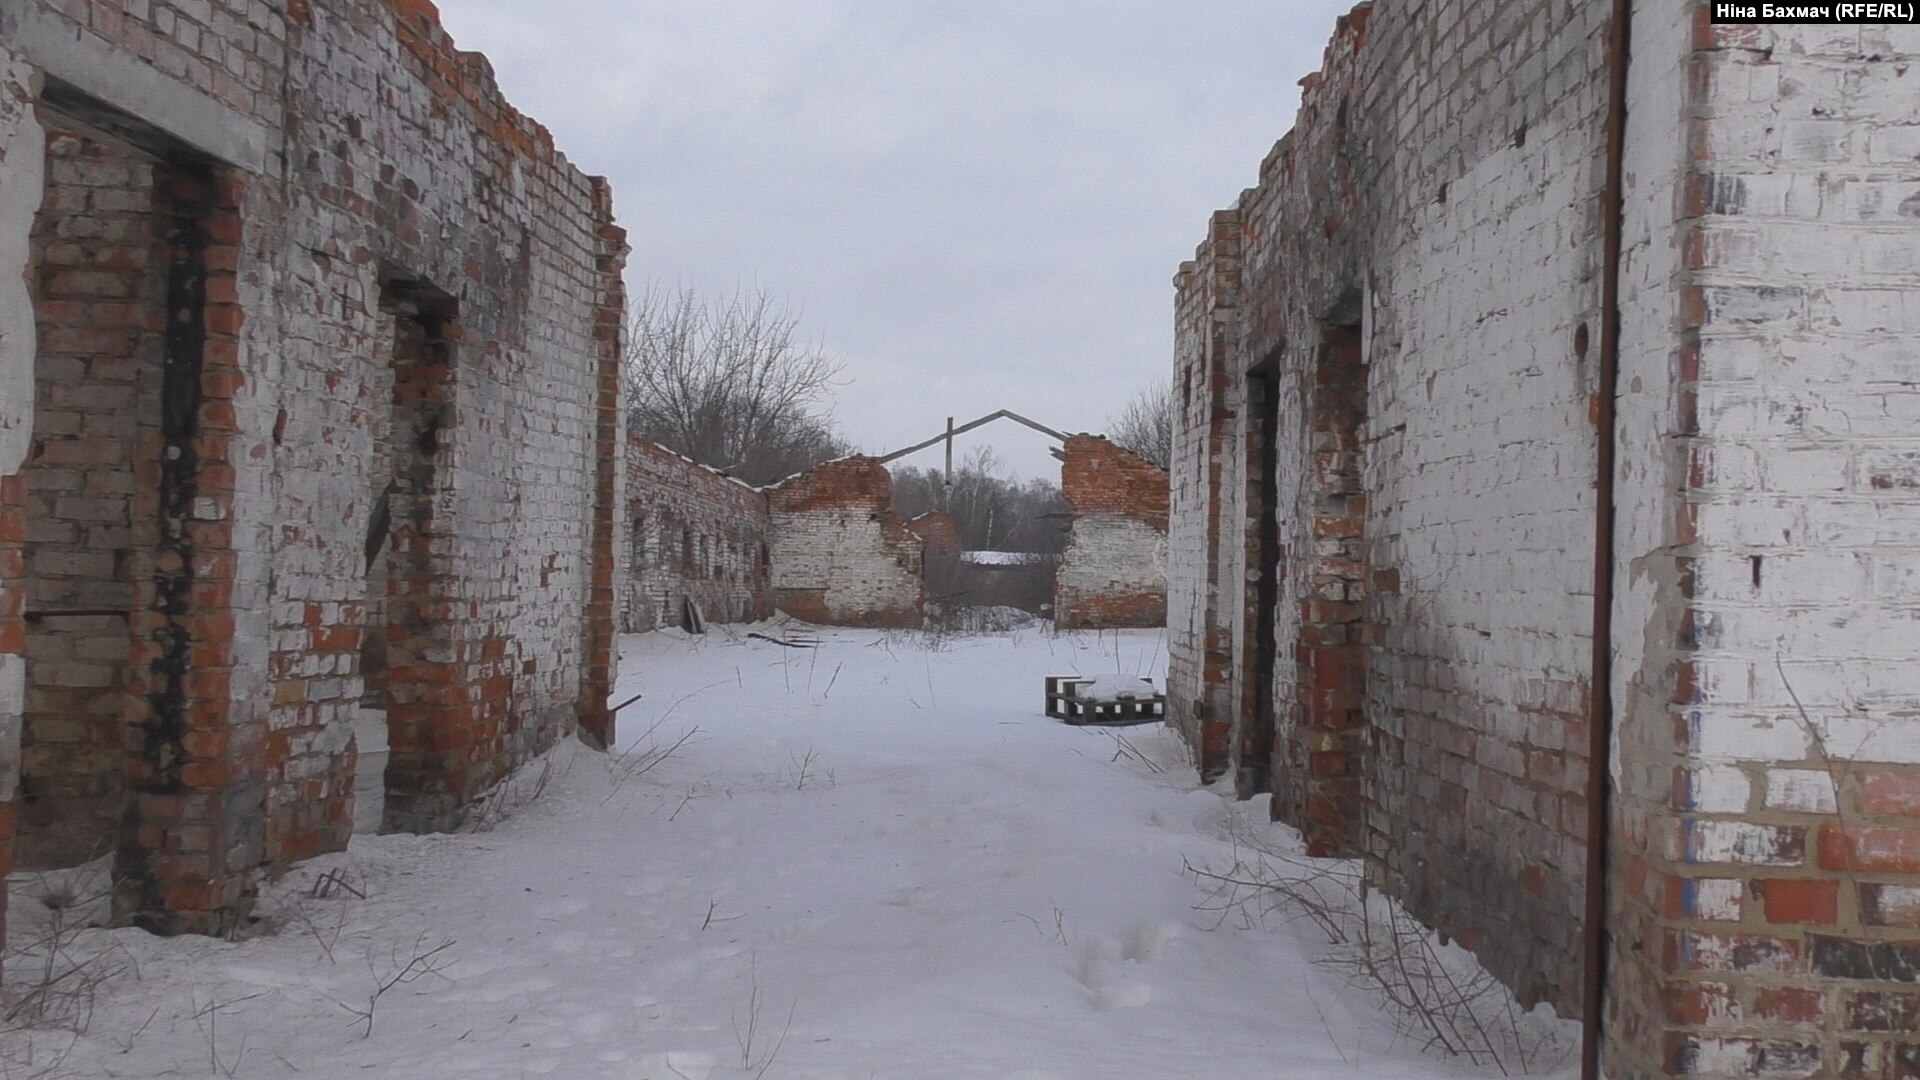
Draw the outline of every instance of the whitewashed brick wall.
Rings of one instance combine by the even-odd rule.
[[[870,613],[912,611],[919,605],[924,589],[917,556],[897,539],[887,536],[876,524],[870,509],[857,508],[774,511],[772,538],[772,583],[777,597],[784,592],[822,593],[825,613],[837,623],[862,624]]]
[[[44,175],[44,136],[31,108],[30,69],[5,46],[12,29],[9,14],[0,11],[0,268],[25,268],[32,220],[40,205]],[[0,478],[18,472],[26,457],[32,434],[35,391],[35,318],[23,274],[8,269],[0,273]],[[24,660],[18,653],[0,652],[0,804],[12,800],[19,777],[19,725],[24,699]],[[5,580],[0,570],[1,627],[17,619],[22,589],[18,581]],[[20,512],[0,501],[0,514]]]
[[[1168,548],[1167,536],[1148,524],[1123,514],[1095,513],[1075,517],[1069,543],[1062,556],[1056,590],[1060,608],[1110,596],[1130,596],[1160,592],[1165,589]]]

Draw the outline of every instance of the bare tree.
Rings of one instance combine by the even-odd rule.
[[[902,516],[911,518],[929,510],[944,510],[953,517],[962,549],[1057,553],[1065,547],[1064,524],[1067,508],[1057,483],[1038,478],[1021,483],[1005,476],[1000,462],[989,446],[972,448],[955,469],[950,487],[939,470],[902,466],[893,469],[893,509]]]
[[[1174,397],[1170,381],[1152,383],[1137,393],[1118,415],[1109,419],[1109,436],[1112,441],[1165,470],[1171,464]]]
[[[630,308],[626,373],[632,431],[696,461],[726,471],[749,483],[768,483],[849,451],[833,428],[825,402],[844,366],[822,348],[799,339],[799,315],[762,291],[742,292],[716,301],[684,288],[670,292],[652,288]]]

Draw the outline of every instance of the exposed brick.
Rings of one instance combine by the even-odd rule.
[[[1882,816],[1920,818],[1920,769],[1896,770],[1861,769],[1856,773],[1859,790],[1857,809],[1860,814],[1876,817]]]
[[[1811,940],[1811,956],[1813,969],[1816,973],[1836,979],[1884,982],[1920,982],[1920,942],[1886,941],[1862,941],[1823,935],[1812,935]]]
[[[1816,1025],[1824,1021],[1826,1011],[1823,991],[1801,987],[1763,987],[1756,993],[1753,1010],[1754,1016],[1776,1024],[1789,1025]]]
[[[1166,623],[1166,536],[1168,525],[1168,481],[1166,472],[1102,437],[1077,434],[1068,438],[1062,452],[1062,492],[1072,513],[1068,543],[1061,557],[1055,580],[1054,623],[1062,629],[1098,629],[1124,627],[1159,627]]]
[[[1819,860],[1821,867],[1833,870],[1858,870],[1903,873],[1920,873],[1920,827],[1840,826],[1829,825],[1820,829]]]
[[[1869,925],[1920,930],[1920,885],[1873,883],[1863,883],[1858,886],[1863,921]]]
[[[622,629],[633,633],[681,623],[682,604],[690,599],[710,622],[750,621],[772,615],[770,515],[767,494],[635,436],[628,440],[626,470],[628,577],[622,592]]]
[[[1763,899],[1765,917],[1771,923],[1808,923],[1831,925],[1838,917],[1840,882],[1831,880],[1804,880],[1770,879],[1757,882],[1756,886]]]
[[[36,56],[33,36],[0,35],[1,236],[26,236],[25,214],[39,208],[32,274],[0,273],[0,304],[11,327],[32,294],[46,349],[0,348],[0,745],[10,745],[26,652],[34,651],[32,747],[62,745],[75,714],[50,699],[58,691],[94,690],[100,730],[81,732],[86,750],[36,758],[39,776],[101,780],[62,823],[118,821],[115,917],[163,931],[232,929],[245,914],[257,870],[347,844],[357,756],[352,731],[368,682],[394,715],[396,803],[419,800],[408,826],[448,828],[506,771],[583,723],[604,741],[615,614],[624,244],[606,187],[567,165],[544,130],[506,103],[482,62],[459,52],[427,5],[349,0],[323,17],[205,20],[188,43],[161,26],[169,5],[95,5],[113,28],[100,64],[75,70],[64,53]],[[31,64],[46,63],[63,99],[123,100],[126,73],[167,80],[236,163],[196,159],[161,95],[107,125],[164,161],[69,123],[47,102],[50,158],[38,155]],[[33,635],[19,615],[37,604],[125,608],[115,633],[77,622]],[[397,327],[427,310],[444,326],[434,351],[407,360],[425,377],[396,380]],[[436,463],[424,487],[382,494],[401,445]],[[6,11],[85,37],[70,4],[31,0]],[[370,574],[368,537],[382,501],[401,512]],[[366,666],[377,644],[396,646],[391,681]],[[43,449],[23,475],[29,432]],[[0,761],[9,798],[15,763]]]
[[[771,520],[771,570],[774,604],[779,610],[800,619],[828,625],[919,628],[924,622],[925,589],[922,542],[891,509],[891,478],[884,466],[875,460],[858,456],[821,464],[768,489]]]
[[[1886,1033],[1911,1035],[1920,1031],[1920,993],[1894,993],[1879,991],[1867,991],[1848,994],[1846,1022],[1848,1029],[1859,1032]]]

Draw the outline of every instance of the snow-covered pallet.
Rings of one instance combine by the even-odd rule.
[[[1159,722],[1165,716],[1165,695],[1155,691],[1151,679],[1122,676],[1047,676],[1045,680],[1045,712],[1047,716],[1061,719],[1071,725],[1128,726]]]

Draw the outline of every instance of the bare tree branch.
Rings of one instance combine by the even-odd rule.
[[[718,299],[706,299],[685,288],[670,293],[652,288],[631,305],[626,374],[632,431],[700,463],[724,470],[749,483],[770,483],[823,460],[844,455],[849,449],[834,431],[826,400],[845,366],[819,346],[800,340],[798,314],[760,290]]]
[[[1108,419],[1108,436],[1115,443],[1163,469],[1169,468],[1171,460],[1174,401],[1171,383],[1162,381],[1146,386],[1134,396],[1118,415]]]

